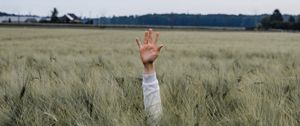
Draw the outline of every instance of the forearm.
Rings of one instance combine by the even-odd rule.
[[[150,66],[152,67],[145,67],[145,69],[143,77],[143,84],[144,102],[145,110],[146,110],[148,117],[148,122],[150,122],[157,123],[160,119],[160,118],[162,111],[160,94],[160,90],[154,67],[155,66]]]
[[[144,64],[144,74],[151,74],[155,73],[155,67],[153,63],[148,63],[150,64]]]

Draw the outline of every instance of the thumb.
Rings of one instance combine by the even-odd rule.
[[[158,50],[160,53],[161,48],[165,46],[161,44],[161,45],[158,46]]]

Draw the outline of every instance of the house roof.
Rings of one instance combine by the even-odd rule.
[[[76,20],[81,19],[79,17],[72,13],[68,13],[66,16],[71,20]]]

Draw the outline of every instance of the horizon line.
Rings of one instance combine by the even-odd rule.
[[[237,16],[241,15],[250,16],[257,16],[266,15],[270,15],[273,13],[268,13],[252,14],[245,14],[241,13],[237,14],[229,13],[195,13],[181,12],[183,13],[177,12],[170,12],[166,13],[152,13],[136,14],[120,15],[115,15],[115,14],[108,16],[102,16],[96,17],[83,16],[79,15],[79,17],[90,18],[108,17],[115,17],[113,16],[117,17],[130,16],[135,16],[152,15],[156,15],[173,14],[179,14],[196,15],[232,15]],[[46,17],[50,17],[50,15],[46,16],[39,15],[28,13],[30,14],[24,14],[18,13],[20,14],[13,13],[2,11],[0,11],[0,12],[12,15],[19,16],[31,16]],[[283,13],[281,12],[282,15],[289,15],[296,16],[300,16],[300,14],[295,14]],[[67,12],[69,13],[65,13],[60,16],[62,16],[66,14],[73,14],[78,15],[77,13]]]

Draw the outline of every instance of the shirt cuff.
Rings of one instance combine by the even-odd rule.
[[[143,82],[146,83],[151,83],[157,80],[155,71],[154,73],[148,74],[143,74]]]

